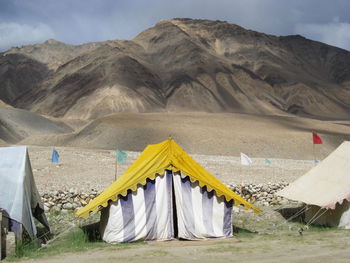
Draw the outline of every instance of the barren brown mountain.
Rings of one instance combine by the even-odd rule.
[[[184,111],[229,112],[277,115],[290,114],[338,119],[348,119],[350,110],[350,52],[298,36],[279,37],[256,32],[225,22],[218,21],[182,19],[160,21],[156,26],[141,33],[131,41],[116,40],[75,46],[67,45],[54,40],[40,44],[11,49],[0,57],[0,70],[1,88],[1,99],[14,106],[58,117],[77,119],[93,119],[114,113],[125,112]]]
[[[12,49],[0,55],[0,144],[30,144],[50,146],[54,145],[110,149],[121,148],[127,150],[141,151],[148,143],[157,143],[171,135],[190,153],[237,155],[242,151],[248,153],[253,157],[279,157],[299,159],[315,157],[310,137],[311,131],[316,131],[323,137],[324,145],[316,151],[317,158],[324,157],[344,140],[350,140],[350,52],[298,36],[279,37],[256,32],[225,22],[217,21],[185,19],[163,20],[153,27],[141,33],[131,41],[119,40],[91,43],[75,46],[52,40],[43,43]]]

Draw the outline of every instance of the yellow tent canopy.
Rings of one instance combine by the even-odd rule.
[[[205,186],[210,193],[213,189],[218,197],[224,196],[227,201],[234,200],[234,205],[243,205],[247,210],[252,208],[255,213],[261,212],[255,206],[246,201],[227,187],[202,167],[195,161],[171,138],[161,143],[153,145],[148,145],[135,162],[124,172],[122,176],[113,183],[98,196],[87,205],[75,213],[78,217],[87,218],[92,211],[97,212],[100,206],[107,207],[109,200],[116,201],[121,195],[126,197],[128,190],[135,191],[139,185],[145,185],[148,179],[154,180],[158,174],[163,174],[165,170],[171,170],[174,172],[181,171],[184,175],[188,176],[192,182],[197,181],[201,188]]]

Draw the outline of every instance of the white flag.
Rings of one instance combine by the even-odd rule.
[[[245,154],[244,153],[240,153],[241,161],[241,165],[248,165],[248,166],[252,164],[253,163],[251,159]]]

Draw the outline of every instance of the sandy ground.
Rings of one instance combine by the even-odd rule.
[[[68,190],[72,188],[81,191],[89,191],[93,189],[100,191],[104,189],[113,182],[115,178],[116,164],[115,151],[86,149],[70,147],[58,147],[54,148],[60,153],[60,162],[57,164],[51,163],[52,147],[29,146],[29,151],[32,167],[37,186],[40,192],[55,190]],[[239,157],[235,156],[193,155],[191,156],[202,165],[206,169],[226,184],[253,183],[263,183],[272,182],[276,183],[285,182],[291,182],[313,167],[316,164],[311,160],[274,159],[269,157],[271,164],[265,164],[265,158],[253,158],[253,166],[241,166]],[[128,152],[128,158],[126,164],[117,164],[117,171],[119,177],[138,156],[140,152]]]
[[[335,229],[307,229],[301,237],[297,230],[300,224],[293,222],[286,222],[281,215],[270,207],[265,209],[262,214],[257,215],[247,211],[242,211],[234,214],[233,221],[235,226],[255,232],[253,233],[241,232],[233,238],[199,241],[183,241],[153,242],[116,245],[86,251],[54,256],[34,260],[40,263],[71,262],[82,263],[99,262],[103,263],[112,262],[150,262],[154,263],[173,262],[194,262],[207,263],[218,262],[299,262],[349,262],[350,252],[350,239],[349,230]]]
[[[70,262],[83,263],[93,263],[98,262],[102,263],[113,262],[150,262],[154,263],[163,262],[196,262],[200,263],[243,262],[293,262],[297,263],[314,262],[349,262],[350,253],[350,249],[338,248],[335,249],[330,246],[318,246],[317,242],[305,245],[303,241],[300,244],[291,246],[291,242],[286,242],[281,244],[279,240],[265,242],[262,247],[261,240],[258,242],[239,243],[227,241],[217,242],[206,241],[199,244],[195,241],[191,242],[181,241],[168,242],[160,246],[156,245],[135,247],[122,250],[116,249],[90,251],[85,253],[69,254],[63,256],[57,256],[52,258],[46,259],[35,260],[35,262],[42,263]],[[348,238],[345,240],[349,244],[350,238]]]

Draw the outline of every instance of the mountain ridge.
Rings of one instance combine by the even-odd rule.
[[[0,77],[7,86],[6,90],[18,90],[18,92],[8,92],[0,98],[8,104],[41,114],[74,119],[94,119],[120,112],[151,112],[174,111],[232,112],[253,114],[284,115],[294,114],[319,118],[347,119],[350,112],[350,52],[296,35],[288,36],[275,36],[245,29],[239,26],[220,21],[184,19],[161,20],[155,26],[140,33],[132,40],[112,40],[73,46],[54,40],[49,40],[43,43],[12,49],[3,53],[0,59]],[[29,60],[37,65],[41,74],[24,89],[19,89],[13,77],[23,73],[19,66]],[[15,56],[20,56],[19,62],[10,70],[4,61],[15,61]],[[27,67],[27,75],[35,75],[34,66]]]

